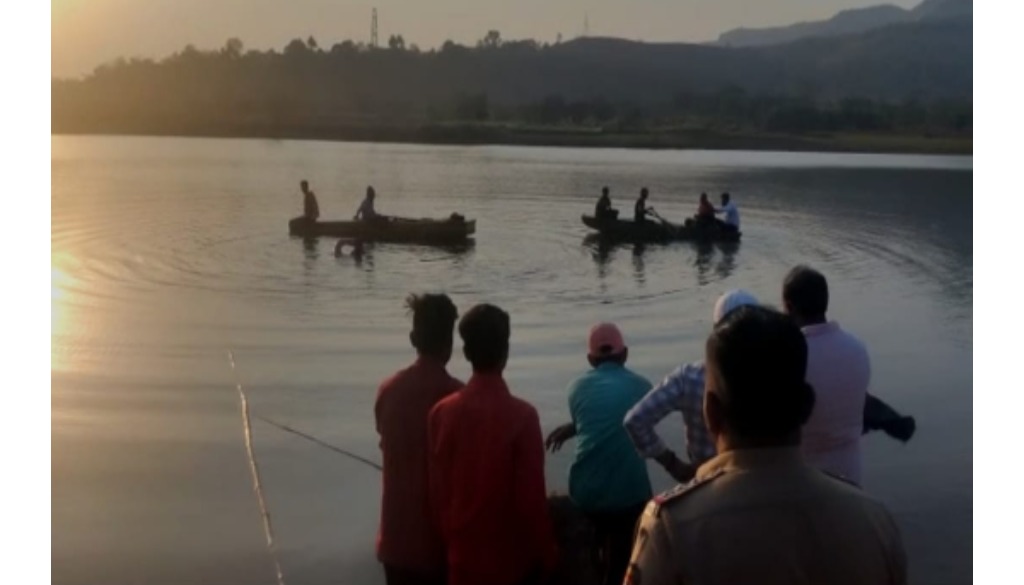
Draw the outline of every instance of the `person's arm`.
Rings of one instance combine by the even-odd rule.
[[[639,454],[646,458],[654,458],[666,451],[667,447],[655,430],[655,426],[663,419],[678,409],[679,397],[683,390],[679,382],[679,370],[669,375],[659,384],[646,393],[644,397],[626,413],[623,423],[625,428]]]
[[[445,476],[447,463],[444,458],[443,441],[443,421],[436,404],[428,416],[427,450],[428,468],[428,501],[430,505],[431,518],[441,535],[445,534],[443,530],[446,506],[446,495]]]
[[[670,374],[657,386],[648,392],[625,416],[623,424],[635,447],[642,456],[655,459],[673,478],[680,482],[685,482],[692,479],[696,471],[695,466],[684,462],[671,450],[664,443],[655,430],[656,425],[672,412],[683,409],[689,384],[697,383],[693,376],[692,367],[687,365]]]
[[[558,558],[558,549],[549,513],[544,475],[544,444],[537,412],[531,408],[524,426],[518,437],[515,452],[516,458],[512,463],[514,467],[514,484],[510,492],[517,495],[517,513],[527,524],[528,542],[533,542],[544,568],[548,574],[555,568]]]
[[[553,453],[561,449],[564,442],[576,436],[577,432],[576,425],[572,422],[568,422],[554,429],[548,436],[545,441],[545,447]]]

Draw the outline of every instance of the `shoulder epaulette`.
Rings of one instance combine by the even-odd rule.
[[[851,480],[841,475],[836,474],[825,470],[821,470],[825,475],[832,479],[843,483],[850,486],[858,489],[859,490],[863,488]]]
[[[725,473],[725,469],[719,469],[719,470],[699,480],[694,479],[684,484],[680,484],[669,490],[656,495],[651,501],[647,509],[650,513],[656,516],[658,512],[661,508],[681,499],[686,495],[692,493],[698,488],[711,482]]]

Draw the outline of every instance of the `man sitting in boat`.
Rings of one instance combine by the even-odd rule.
[[[646,202],[648,197],[648,189],[645,187],[641,189],[639,200],[636,201],[634,208],[634,221],[637,223],[645,223],[647,215],[651,215],[653,213],[653,209],[646,206]]]
[[[713,224],[715,219],[715,209],[711,203],[706,193],[701,193],[700,197],[698,210],[695,218],[698,224],[702,225]]]
[[[720,226],[728,230],[735,231],[739,231],[740,226],[740,222],[738,210],[735,204],[731,202],[730,194],[726,192],[721,195],[722,207],[715,210],[715,213],[721,213],[725,214],[725,221],[719,220]]]
[[[372,221],[384,219],[384,216],[378,215],[374,208],[375,190],[371,185],[367,187],[366,195],[354,217],[355,220]]]
[[[300,188],[304,196],[304,212],[303,216],[309,221],[314,222],[319,218],[319,209],[317,200],[314,193],[309,188],[308,180],[302,180],[300,183]]]
[[[617,219],[618,215],[618,211],[612,208],[612,206],[609,194],[609,188],[606,186],[602,188],[602,194],[597,203],[595,210],[595,217],[598,219]]]

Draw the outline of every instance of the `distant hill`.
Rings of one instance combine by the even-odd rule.
[[[728,31],[720,35],[716,44],[731,47],[755,47],[787,43],[811,37],[829,37],[856,34],[895,24],[952,19],[971,19],[973,15],[973,0],[925,0],[910,11],[894,5],[882,5],[842,11],[828,20],[798,23],[780,27],[753,29],[741,28]]]
[[[231,38],[221,50],[203,51],[190,46],[162,60],[121,60],[100,67],[82,80],[54,80],[51,89],[51,126],[53,132],[335,137],[371,139],[398,135],[413,140],[464,140],[462,125],[454,130],[449,124],[596,129],[600,132],[638,133],[667,128],[701,132],[897,132],[970,137],[972,122],[973,48],[971,20],[958,18],[920,18],[855,34],[809,37],[783,44],[738,48],[701,44],[637,42],[610,38],[582,38],[552,46],[531,41],[505,41],[493,30],[473,48],[447,42],[438,50],[420,51],[393,37],[388,48],[372,48],[346,41],[325,49],[313,39],[291,41],[283,50],[244,51],[241,40]],[[415,129],[439,127],[442,139]],[[931,0],[923,9],[937,10],[939,0]]]

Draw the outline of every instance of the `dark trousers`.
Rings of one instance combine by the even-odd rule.
[[[646,506],[645,502],[622,510],[596,512],[586,511],[587,515],[593,524],[596,532],[597,540],[602,550],[602,572],[604,585],[622,584],[630,559],[635,529]]]
[[[446,580],[443,576],[429,575],[425,575],[399,567],[392,565],[384,564],[386,585],[446,585]]]

